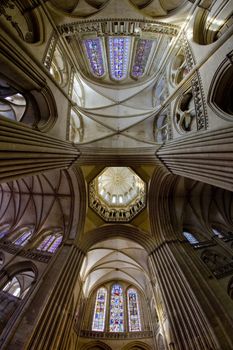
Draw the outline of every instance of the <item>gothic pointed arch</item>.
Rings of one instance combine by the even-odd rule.
[[[92,341],[87,344],[83,345],[80,350],[112,350],[110,346],[101,341]]]

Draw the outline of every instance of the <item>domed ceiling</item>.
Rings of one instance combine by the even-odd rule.
[[[146,185],[142,179],[131,169],[127,167],[110,167],[105,169],[89,184],[89,203],[91,208],[107,222],[111,222],[115,221],[120,222],[127,222],[134,218],[134,217],[146,207]]]

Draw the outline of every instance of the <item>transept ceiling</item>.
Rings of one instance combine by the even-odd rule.
[[[49,2],[49,7],[61,36],[65,39],[71,58],[77,69],[74,73],[74,84],[70,123],[70,139],[81,146],[108,149],[118,149],[122,151],[127,148],[157,149],[163,140],[168,137],[169,122],[168,113],[166,109],[158,116],[168,95],[167,86],[167,77],[162,73],[167,55],[177,36],[191,6],[190,2],[177,0],[172,2],[164,1],[133,1],[124,0],[120,2],[115,0],[109,1],[80,1],[58,2],[54,0]]]

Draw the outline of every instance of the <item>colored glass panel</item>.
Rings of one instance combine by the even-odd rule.
[[[43,251],[47,251],[51,253],[54,253],[62,241],[62,235],[56,236],[58,235],[48,235],[48,236],[44,238],[44,239],[38,247],[37,250]]]
[[[188,232],[183,232],[183,234],[187,240],[188,240],[190,244],[196,244],[200,242],[190,233]]]
[[[217,236],[219,238],[224,238],[224,234],[218,230],[214,228],[212,230],[215,236]]]
[[[90,63],[91,69],[93,74],[98,77],[102,77],[104,74],[103,54],[102,45],[101,40],[98,38],[94,39],[88,39],[84,40],[84,44],[86,49],[88,59]]]
[[[63,238],[64,237],[61,236],[57,237],[51,245],[48,250],[48,252],[53,253],[55,252],[61,243]]]
[[[110,69],[110,75],[112,79],[118,80],[122,80],[126,78],[128,69],[129,55],[130,42],[130,38],[126,37],[109,37],[108,41],[109,47]]]
[[[37,248],[39,250],[45,251],[46,250],[46,246],[47,248],[52,241],[53,241],[54,237],[50,235],[46,237],[45,237],[43,241],[41,243]]]
[[[8,234],[8,230],[4,230],[0,232],[0,239],[4,237],[4,236]]]
[[[14,244],[23,246],[27,243],[30,238],[32,234],[32,232],[30,231],[28,231],[24,233],[18,238],[14,241]]]
[[[107,292],[105,288],[100,288],[97,293],[95,307],[93,319],[92,330],[95,331],[104,331],[105,324],[106,304]]]
[[[110,307],[110,332],[123,332],[124,330],[124,319],[123,298],[123,292],[121,286],[117,284],[115,284],[112,288],[111,294]]]
[[[129,327],[129,331],[141,331],[140,317],[139,313],[138,298],[136,290],[132,289],[129,289],[127,293],[128,309]]]
[[[144,39],[140,39],[137,44],[136,52],[132,69],[132,76],[136,78],[143,76],[148,60],[148,58],[150,54],[153,42],[153,40]]]

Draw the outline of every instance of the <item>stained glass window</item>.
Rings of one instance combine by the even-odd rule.
[[[138,298],[136,290],[131,288],[127,292],[128,311],[129,327],[129,331],[141,331],[140,317],[139,313]]]
[[[110,69],[110,74],[111,78],[117,80],[121,80],[125,79],[127,75],[129,58],[130,38],[126,37],[109,37],[108,41],[109,47]]]
[[[199,243],[199,242],[194,235],[188,232],[184,231],[183,233],[184,237],[188,240],[190,244],[195,244]]]
[[[132,69],[132,76],[136,78],[142,77],[145,71],[145,68],[148,61],[148,58],[150,54],[153,42],[152,40],[144,39],[140,39],[137,44],[136,52]]]
[[[51,253],[54,253],[61,243],[63,238],[62,235],[49,235],[44,238],[44,239],[37,248],[37,250],[43,251],[47,251]]]
[[[9,233],[9,231],[10,225],[6,224],[5,224],[1,226],[0,229],[0,239],[2,238]]]
[[[212,230],[215,236],[217,236],[219,238],[224,238],[224,234],[217,229],[215,228],[212,229]]]
[[[64,237],[61,236],[57,237],[51,245],[48,250],[48,252],[54,253],[57,249],[61,243],[63,238]]]
[[[91,69],[93,74],[98,77],[102,77],[104,74],[103,53],[102,44],[100,39],[98,38],[94,38],[96,39],[88,39],[84,40],[84,43],[86,50],[89,62],[90,62]]]
[[[27,231],[20,235],[14,242],[14,244],[24,246],[28,241],[32,235],[32,231],[30,230],[28,231]]]
[[[106,306],[107,290],[104,288],[100,288],[97,292],[95,307],[94,315],[93,319],[92,330],[95,331],[104,331],[105,323]]]
[[[110,332],[123,332],[124,330],[124,323],[123,296],[123,292],[121,286],[118,284],[114,284],[111,291],[110,310]]]

